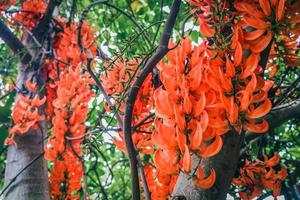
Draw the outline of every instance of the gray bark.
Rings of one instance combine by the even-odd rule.
[[[7,160],[5,174],[5,184],[4,189],[7,185],[8,187],[4,194],[4,198],[10,200],[18,199],[27,200],[45,200],[49,199],[48,184],[47,167],[47,163],[43,156],[42,139],[42,135],[40,130],[30,130],[25,136],[21,137],[16,137],[15,140],[18,146],[11,145],[8,149]],[[14,179],[19,172],[21,173]],[[21,172],[22,169],[26,169],[25,170]]]
[[[2,191],[5,189],[4,198],[10,200],[45,200],[49,199],[49,192],[47,168],[47,162],[44,158],[43,153],[44,142],[43,138],[45,137],[47,129],[46,121],[39,122],[39,129],[31,129],[23,136],[16,136],[15,141],[17,145],[10,145],[8,149],[5,173],[4,187]],[[22,84],[34,74],[32,73],[36,73],[31,65],[21,65],[20,68],[17,80],[17,87],[22,89]],[[40,74],[38,77],[38,85],[42,86],[46,82],[41,78],[45,76]],[[39,110],[41,114],[44,112],[43,108]]]

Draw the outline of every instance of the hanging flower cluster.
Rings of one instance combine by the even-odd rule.
[[[46,160],[55,160],[53,168],[50,177],[51,198],[56,199],[62,197],[62,192],[60,187],[61,183],[65,183],[67,187],[66,191],[67,199],[72,197],[73,193],[81,189],[81,180],[83,173],[83,169],[80,160],[81,150],[81,146],[86,130],[85,122],[87,117],[88,109],[88,103],[94,93],[89,88],[89,84],[92,83],[87,73],[81,73],[81,68],[79,64],[75,69],[70,68],[65,71],[65,73],[60,75],[60,79],[57,83],[57,98],[53,101],[54,109],[54,116],[52,120],[52,124],[53,126],[51,130],[52,136],[48,139],[49,144],[45,151]],[[77,138],[81,138],[72,140],[67,138]]]
[[[175,186],[178,176],[171,176],[160,173],[156,168],[149,164],[144,167],[144,170],[148,187],[151,194],[151,199],[159,200],[163,200],[167,199],[170,194],[172,194],[172,192]]]
[[[145,154],[151,154],[153,151],[151,136],[148,132],[151,133],[151,118],[150,118],[140,125],[139,123],[148,116],[152,107],[152,98],[153,90],[151,78],[152,77],[148,76],[139,91],[135,104],[133,111],[133,115],[132,126],[135,127],[138,123],[140,126],[136,128],[132,135],[133,142],[139,151]],[[103,83],[103,86],[107,94],[111,96],[115,102],[118,102],[121,97],[128,86],[130,87],[129,83],[134,83],[136,78],[131,78],[135,75],[136,77],[141,72],[138,68],[139,60],[132,60],[125,62],[119,61],[110,68],[107,73],[101,75],[101,79]],[[115,138],[114,141],[119,150],[125,152],[126,150],[123,133],[122,131],[119,131],[119,138]],[[119,109],[120,113],[124,113],[125,109],[124,101],[121,100]],[[112,111],[108,107],[107,110]]]
[[[83,141],[86,130],[85,122],[87,118],[88,108],[88,103],[93,96],[93,91],[88,87],[94,84],[87,72],[82,72],[83,67],[82,63],[86,62],[87,57],[85,53],[82,53],[77,43],[77,34],[78,24],[72,23],[68,26],[65,20],[58,20],[58,26],[62,27],[63,31],[57,34],[54,40],[55,59],[50,59],[45,62],[44,69],[48,75],[48,82],[46,86],[47,103],[46,110],[48,121],[52,124],[51,135],[48,140],[49,144],[45,150],[45,156],[47,160],[53,161],[53,167],[49,178],[50,184],[50,195],[52,199],[57,199],[61,198],[70,199],[80,199],[79,192],[81,188],[81,184],[83,173],[83,167],[80,158],[82,154],[82,149],[81,144]],[[95,40],[94,31],[85,22],[82,27],[82,39],[83,47],[88,49],[94,57],[96,54],[96,45],[93,44]]]
[[[86,62],[87,58],[86,54],[82,52],[77,43],[77,33],[78,25],[75,23],[68,24],[64,19],[57,19],[57,28],[62,30],[55,35],[53,47],[53,57],[47,58],[42,67],[43,72],[47,75],[46,94],[42,99],[37,94],[36,84],[29,80],[26,81],[25,88],[29,91],[28,95],[19,94],[18,99],[13,109],[13,117],[14,125],[10,131],[11,137],[5,141],[9,144],[15,143],[13,139],[16,135],[24,135],[31,128],[38,128],[37,122],[46,118],[39,114],[39,109],[46,101],[46,109],[47,119],[51,127],[51,135],[48,141],[49,143],[45,149],[45,158],[54,162],[50,175],[50,193],[51,199],[80,199],[79,193],[83,174],[83,167],[80,158],[82,151],[81,144],[86,132],[85,121],[87,117],[88,109],[88,103],[94,94],[89,87],[93,82],[87,73],[83,73],[82,66]],[[11,16],[13,20],[17,21],[30,30],[34,28],[38,22],[42,18],[47,6],[46,1],[27,0],[22,3],[21,12]],[[95,39],[94,32],[87,23],[83,23],[81,34],[83,48],[88,49],[93,56],[95,56],[97,47],[94,43]]]
[[[270,77],[274,76],[278,70],[274,59],[280,55],[280,59],[283,59],[284,63],[285,63],[292,67],[300,64],[299,58],[297,54],[297,49],[299,49],[299,42],[297,42],[300,31],[299,26],[300,22],[298,9],[300,5],[299,2],[292,3],[292,1],[280,0],[268,1],[260,0],[258,1],[247,1],[235,2],[234,6],[238,10],[237,14],[242,17],[241,25],[244,30],[244,39],[248,44],[252,52],[259,53],[268,46],[272,39],[274,40],[270,54],[271,63],[270,61],[266,69],[270,68],[269,73]]]
[[[204,45],[192,47],[189,38],[183,40],[181,45],[167,54],[168,63],[162,61],[157,68],[160,70],[160,79],[164,85],[155,90],[154,97],[156,109],[155,130],[152,135],[153,142],[158,148],[154,156],[154,161],[159,172],[168,175],[177,175],[181,168],[185,173],[190,173],[192,164],[191,154],[206,158],[216,155],[220,150],[222,146],[222,140],[220,136],[229,130],[225,121],[224,108],[217,102],[220,101],[217,93],[207,83],[203,75],[207,70],[207,64],[208,60],[205,57],[205,50]],[[206,188],[212,186],[214,182],[215,173],[213,169],[209,177],[200,176],[194,180],[200,187]],[[208,145],[204,142],[213,141]]]
[[[11,144],[15,143],[14,140],[15,135],[23,135],[27,133],[30,128],[38,128],[37,122],[43,120],[44,120],[44,116],[39,114],[40,108],[46,101],[46,97],[40,98],[37,92],[37,87],[36,83],[29,78],[29,79],[25,81],[24,87],[22,86],[25,90],[25,94],[23,94],[23,91],[19,91],[18,98],[15,103],[12,114],[12,118],[14,125],[9,131],[10,137],[6,139],[6,144]],[[17,13],[16,15],[10,16],[14,19],[17,19],[18,21],[26,26],[28,25],[29,21],[31,25],[35,25],[42,16],[42,14],[38,14],[46,9],[46,3],[43,1],[33,1],[29,0],[23,2],[21,8],[30,11],[25,13]],[[2,6],[6,8],[7,2],[4,1]],[[9,1],[12,5],[16,2],[12,1]],[[37,15],[40,17],[32,17]],[[27,19],[29,16],[30,20]]]
[[[192,48],[189,39],[185,39],[179,47],[167,54],[167,62],[162,62],[159,67],[162,86],[155,91],[154,96],[156,111],[155,130],[152,136],[154,144],[158,146],[158,150],[155,152],[154,159],[157,169],[167,174],[178,174],[180,169],[187,173],[191,173],[191,155],[207,158],[215,155],[222,149],[222,142],[221,135],[233,128],[238,134],[243,130],[258,133],[264,133],[268,130],[269,126],[266,120],[262,118],[272,109],[272,104],[268,96],[269,84],[263,78],[264,69],[260,66],[261,60],[261,53],[269,46],[276,31],[269,20],[270,14],[265,7],[264,1],[250,3],[246,1],[235,1],[234,6],[237,11],[230,14],[230,6],[227,2],[220,3],[205,1],[190,1],[196,7],[194,11],[198,18],[200,26],[200,32],[205,36],[203,43],[199,46]],[[193,180],[199,187],[208,188],[212,186],[216,177],[213,169],[207,178],[204,174],[202,169],[199,165],[197,178]],[[269,12],[275,12],[272,16],[278,23],[283,19],[284,1],[277,1]],[[211,145],[206,146],[209,140]],[[232,28],[227,26],[232,23]],[[223,34],[229,37],[219,36]],[[223,15],[217,14],[222,11]],[[240,17],[234,20],[236,16]]]
[[[275,170],[279,164],[280,160],[279,154],[275,153],[273,157],[269,159],[265,154],[264,157],[264,162],[258,159],[253,162],[245,161],[245,165],[240,169],[240,178],[233,178],[232,183],[243,188],[239,193],[241,199],[245,200],[249,200],[261,195],[264,189],[268,189],[273,191],[273,196],[276,197],[280,195],[281,189],[281,184],[283,180],[287,177],[287,171],[285,167],[281,166],[280,170]]]
[[[40,98],[38,94],[34,93],[30,96],[27,96],[20,93],[17,100],[16,99],[15,105],[13,108],[12,114],[13,126],[9,131],[10,137],[5,140],[6,145],[7,144],[15,144],[14,139],[15,135],[23,135],[27,133],[31,128],[34,129],[38,128],[38,122],[43,120],[45,119],[44,115],[39,114],[40,109],[39,109],[46,101],[46,97]],[[36,92],[36,84],[31,82],[32,81],[28,80],[26,82],[27,89],[31,92]]]
[[[48,82],[46,86],[47,105],[45,111],[47,115],[49,122],[54,113],[54,109],[53,102],[57,96],[56,92],[57,90],[57,82],[59,79],[60,74],[64,72],[69,67],[74,68],[81,62],[81,58],[83,63],[87,61],[87,56],[85,52],[82,52],[77,43],[77,32],[78,26],[76,23],[72,23],[68,26],[67,22],[63,19],[59,19],[57,26],[63,30],[56,35],[53,46],[55,54],[55,59],[50,59],[46,61],[44,65],[44,69],[48,75]],[[82,42],[83,48],[87,48],[91,53],[95,57],[97,46],[93,44],[96,39],[93,31],[86,22],[84,22],[81,30]]]

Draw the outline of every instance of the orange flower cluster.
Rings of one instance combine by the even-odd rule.
[[[10,137],[6,139],[5,144],[15,144],[14,139],[15,135],[23,135],[28,132],[30,128],[38,128],[37,122],[43,120],[44,120],[44,116],[39,114],[39,107],[43,105],[46,101],[46,97],[40,98],[37,93],[37,88],[36,83],[32,83],[32,81],[28,79],[25,84],[27,89],[30,94],[28,96],[21,94],[18,95],[18,98],[13,109],[12,118],[14,123],[13,127],[9,130]],[[23,2],[20,9],[27,12],[21,12],[11,16],[13,20],[16,20],[31,30],[42,17],[47,5],[44,1],[28,0]],[[0,9],[6,9],[8,5],[14,5],[16,1],[12,0],[2,0],[0,3],[1,4]]]
[[[212,11],[207,11],[200,14],[209,16],[213,24],[217,24],[223,20],[224,24],[235,22],[232,29],[232,37],[228,46],[224,45],[227,42],[218,36],[214,36],[216,42],[212,44],[210,53],[213,57],[208,75],[208,82],[215,90],[220,91],[220,97],[226,111],[226,117],[235,130],[240,132],[242,128],[249,131],[262,133],[268,131],[268,124],[264,120],[258,124],[255,119],[262,117],[270,111],[271,107],[271,102],[267,97],[268,88],[264,87],[265,83],[262,77],[263,69],[259,66],[260,58],[260,54],[268,45],[272,38],[272,34],[266,30],[257,29],[260,34],[256,38],[250,35],[257,32],[253,27],[249,27],[248,20],[248,16],[250,8],[246,9],[240,5],[249,5],[244,1],[235,1],[234,5],[238,10],[240,6],[245,9],[232,14],[221,19],[216,16],[212,16]],[[216,5],[213,3],[209,5],[205,2],[198,3],[200,10],[207,6],[212,7],[216,10],[220,9],[229,11],[229,5],[225,3]],[[244,17],[237,21],[230,20],[236,15],[241,15]],[[228,31],[228,27],[220,26],[219,29],[224,31],[226,35]],[[218,41],[222,39],[221,47]],[[255,13],[260,11],[256,10],[250,13]],[[241,11],[248,11],[246,14]],[[195,5],[195,0],[191,2]],[[254,31],[249,32],[249,29]]]
[[[83,174],[83,167],[80,158],[82,151],[81,142],[82,144],[86,129],[85,122],[87,117],[88,109],[88,103],[94,94],[89,87],[93,82],[87,73],[82,73],[82,62],[84,63],[87,58],[86,54],[81,52],[77,44],[77,33],[78,25],[73,23],[68,26],[65,20],[58,19],[59,26],[63,28],[63,32],[58,33],[55,38],[54,47],[56,60],[47,60],[44,67],[48,74],[48,82],[46,86],[47,104],[46,111],[48,120],[52,125],[51,136],[48,140],[49,144],[45,150],[45,157],[47,160],[54,161],[49,180],[50,182],[50,193],[52,199],[59,199],[63,197],[66,199],[80,199],[79,192],[81,188],[81,181]],[[82,37],[83,47],[88,49],[92,55],[96,55],[96,45],[93,44],[95,40],[94,31],[85,22],[82,27]]]
[[[62,196],[62,192],[60,188],[61,183],[65,183],[67,187],[66,193],[70,199],[78,199],[71,196],[81,188],[81,180],[83,173],[81,163],[78,157],[81,155],[81,144],[84,137],[81,137],[81,139],[71,140],[66,139],[66,137],[77,137],[84,136],[86,129],[85,123],[88,111],[88,103],[94,93],[88,87],[91,81],[87,73],[82,74],[80,64],[74,69],[70,68],[63,74],[61,74],[60,79],[57,83],[57,97],[53,103],[55,109],[52,121],[53,126],[51,130],[52,136],[48,139],[49,143],[48,147],[45,150],[45,156],[47,160],[55,160],[53,168],[50,177],[51,198],[56,199]]]
[[[272,39],[275,40],[272,44],[272,49],[269,57],[272,59],[279,57],[289,66],[298,66],[300,63],[299,57],[297,55],[297,50],[299,47],[299,42],[296,41],[299,37],[300,29],[299,11],[300,2],[291,3],[292,1],[281,0],[261,0],[257,1],[245,1],[235,2],[234,6],[238,10],[237,14],[243,18],[239,23],[244,30],[244,38],[253,53],[259,53],[266,48]],[[266,68],[270,68],[269,73],[270,77],[274,76],[278,70],[278,69],[273,59]]]
[[[224,9],[229,7],[228,1],[221,1],[216,4],[216,1],[210,0],[191,0],[189,1],[190,5],[191,5],[195,7],[192,11],[192,13],[195,13],[198,19],[199,25],[199,29],[203,37],[212,37],[216,35],[223,34],[221,35],[225,34],[221,32],[224,30],[219,28],[221,20],[223,21],[224,22],[229,20],[232,16],[231,16],[227,13],[224,12],[222,18],[220,17],[220,13],[215,13],[216,11],[220,11],[216,9]],[[220,40],[216,41],[219,42]]]
[[[137,68],[140,60],[132,60],[127,62],[118,61],[106,74],[101,74],[101,79],[106,92],[117,102],[124,92],[126,87],[129,82],[134,83],[135,78],[131,79],[135,72],[137,77],[140,72]],[[133,116],[132,125],[133,127],[149,115],[149,113],[152,107],[152,98],[153,90],[151,78],[149,75],[140,89],[135,104],[133,112]],[[134,144],[139,151],[145,154],[150,154],[153,152],[153,148],[150,134],[142,133],[145,131],[151,131],[150,123],[151,119],[145,121],[142,125],[138,127],[138,132],[133,132],[132,136]],[[114,142],[120,151],[126,152],[126,148],[125,146],[123,133],[121,130],[119,133],[119,138],[115,138]],[[121,101],[120,106],[120,113],[124,113],[125,109],[124,101]],[[107,110],[111,110],[108,107]]]
[[[63,70],[65,67],[65,62],[72,66],[77,66],[81,62],[86,62],[87,58],[87,54],[85,52],[81,52],[81,50],[78,44],[77,30],[79,28],[77,23],[72,23],[68,25],[67,21],[63,19],[58,19],[58,25],[57,23],[58,28],[62,28],[64,30],[58,33],[55,38],[54,45],[53,45],[55,50],[56,56],[58,60],[62,61],[63,63],[60,62],[58,65],[59,70]],[[91,28],[87,22],[83,22],[81,29],[81,39],[83,48],[88,49],[93,56],[97,55],[96,54],[97,45],[94,44],[96,39],[95,35],[95,31]],[[56,72],[58,70],[52,70],[48,77],[55,79],[57,75]]]
[[[250,200],[260,195],[264,189],[269,189],[273,191],[273,196],[275,197],[280,195],[281,189],[281,184],[283,180],[287,177],[287,171],[285,167],[281,166],[281,168],[277,173],[274,168],[279,164],[280,158],[277,152],[273,157],[269,159],[265,154],[264,157],[264,161],[258,160],[258,159],[254,162],[250,162],[246,159],[245,165],[240,169],[240,173],[241,177],[239,178],[233,178],[232,183],[238,186],[242,186],[244,190],[239,192],[241,199],[246,200]]]
[[[166,175],[161,173],[151,165],[149,164],[144,167],[144,170],[148,187],[151,194],[151,199],[160,200],[165,200],[172,192],[175,186],[178,176],[174,176]]]
[[[63,31],[58,33],[55,38],[53,47],[55,51],[55,60],[51,59],[46,61],[44,65],[44,70],[46,70],[48,74],[48,83],[46,87],[47,105],[45,111],[47,115],[49,122],[54,113],[54,109],[53,102],[57,96],[56,92],[57,90],[57,86],[56,82],[59,78],[60,73],[63,73],[66,68],[70,67],[75,68],[81,61],[86,63],[87,57],[86,53],[82,52],[77,43],[77,33],[78,25],[75,23],[73,23],[68,26],[66,21],[62,19],[58,19],[58,27],[63,28]],[[93,44],[95,41],[94,31],[89,27],[88,23],[84,22],[81,31],[82,39],[82,43],[83,47],[88,49],[94,57],[96,54],[96,50],[97,46]]]
[[[10,132],[12,136],[5,141],[8,143],[14,143],[13,139],[16,134],[23,135],[31,128],[35,128],[36,124],[39,120],[44,120],[44,116],[39,115],[38,111],[39,107],[47,101],[45,112],[47,116],[48,121],[52,124],[51,135],[48,141],[49,143],[45,149],[45,158],[54,162],[50,177],[50,191],[52,199],[79,199],[80,195],[78,193],[81,188],[81,179],[83,175],[83,167],[80,158],[82,149],[81,144],[86,131],[84,123],[87,117],[88,107],[87,103],[92,98],[93,94],[89,87],[93,83],[88,74],[81,71],[82,63],[86,62],[87,57],[85,53],[82,53],[77,43],[77,34],[78,24],[72,23],[68,26],[65,20],[57,19],[57,26],[64,30],[56,35],[54,39],[54,58],[47,59],[43,65],[42,69],[47,74],[46,95],[41,100],[36,94],[31,99],[20,94],[13,111],[13,117],[14,125]],[[12,16],[13,19],[18,21],[24,25],[28,29],[32,30],[43,15],[47,6],[46,1],[28,0],[22,3],[21,10],[27,11],[18,13]],[[82,27],[82,37],[83,47],[88,49],[94,57],[97,46],[93,44],[95,40],[94,32],[85,22]],[[27,89],[32,93],[37,92],[36,85],[27,80],[26,85]],[[79,137],[82,139],[70,140],[65,138]]]
[[[30,80],[27,80],[25,85],[30,92],[33,92],[32,97],[26,96],[22,94],[19,94],[12,112],[12,119],[14,124],[10,131],[9,130],[10,137],[5,140],[6,145],[7,144],[15,144],[14,139],[15,135],[22,135],[26,134],[29,130],[31,128],[38,128],[38,122],[41,121],[45,119],[44,115],[39,114],[39,109],[46,101],[46,97],[40,98],[38,94],[35,94],[36,90],[36,84],[31,82]]]
[[[222,146],[222,140],[220,135],[228,131],[227,122],[225,121],[224,110],[217,92],[212,89],[205,79],[208,65],[206,65],[208,61],[205,56],[205,45],[196,46],[192,49],[191,42],[188,38],[183,40],[181,45],[167,54],[168,63],[163,61],[159,64],[160,76],[163,85],[154,91],[154,97],[156,109],[155,130],[152,135],[153,142],[158,148],[154,156],[154,161],[159,172],[168,175],[177,175],[182,168],[186,173],[190,173],[192,164],[191,154],[206,158],[216,155],[220,150]],[[205,178],[204,174],[199,172],[198,180],[195,176],[194,182],[202,188],[209,188],[214,184],[215,176],[214,170],[212,170],[210,175]],[[205,144],[208,140],[213,142],[209,145]]]
[[[14,24],[14,21],[17,21],[21,23],[27,28],[30,30],[32,30],[40,19],[42,18],[44,13],[45,13],[47,7],[47,3],[43,0],[28,0],[24,1],[20,9],[22,11],[12,16],[13,22]]]
[[[272,47],[270,54],[270,58],[272,62],[269,62],[266,69],[269,71],[268,73],[270,77],[274,77],[276,74],[278,70],[278,66],[276,64],[276,59],[282,59],[285,64],[290,67],[296,67],[300,65],[300,59],[298,55],[297,56],[297,52],[299,48],[299,42],[297,41],[299,37],[299,35],[290,35],[282,33],[279,38],[276,39],[276,43],[273,44]]]
[[[198,16],[201,33],[206,37],[201,45],[193,48],[188,38],[183,41],[181,46],[168,53],[167,58],[168,62],[162,62],[159,67],[161,80],[163,85],[155,91],[154,96],[156,111],[155,130],[152,135],[153,143],[159,147],[154,156],[155,163],[159,171],[168,174],[178,174],[180,169],[189,174],[191,170],[191,154],[206,158],[216,155],[222,147],[221,135],[232,129],[239,133],[243,130],[258,133],[263,133],[267,131],[269,126],[266,120],[262,118],[272,109],[272,104],[267,94],[271,84],[263,79],[263,69],[259,64],[261,60],[260,54],[266,49],[271,42],[276,30],[268,20],[271,15],[265,8],[265,1],[235,1],[234,5],[237,11],[230,14],[225,14],[222,18],[215,13],[219,10],[229,11],[229,3],[216,3],[208,0],[200,1],[190,1],[196,7],[195,12]],[[199,187],[208,188],[212,186],[216,177],[213,168],[209,176],[205,178],[203,170],[199,165],[197,178],[193,180]],[[285,6],[283,1],[276,1],[270,12],[276,12],[272,15],[275,21],[279,22],[284,18],[283,11]],[[230,36],[227,45],[219,30],[223,31]],[[232,23],[232,29],[219,24],[222,20],[223,24]],[[231,20],[236,16],[240,17],[236,20]],[[206,145],[209,140],[211,145]]]

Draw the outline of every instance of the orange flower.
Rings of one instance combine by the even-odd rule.
[[[30,11],[28,12],[20,12],[15,15],[12,16],[12,19],[20,22],[21,23],[30,30],[32,30],[38,22],[43,16],[44,12],[46,11],[47,5],[45,1],[43,0],[26,0],[28,1],[24,1],[20,9],[21,10]]]
[[[216,179],[216,174],[214,169],[212,169],[210,170],[210,174],[209,176],[205,178],[205,175],[202,167],[199,165],[197,169],[197,178],[193,178],[193,183],[197,185],[199,187],[203,189],[207,189],[211,188],[214,184]]]
[[[13,127],[9,130],[10,137],[7,141],[6,139],[7,144],[14,144],[13,140],[16,134],[17,135],[22,135],[26,134],[29,130],[31,128],[37,128],[37,122],[40,121],[44,120],[44,116],[39,114],[39,108],[44,104],[46,100],[46,99],[45,95],[42,99],[39,98],[37,94],[32,99],[22,94],[19,94],[18,98],[14,106],[12,113]]]
[[[75,154],[80,155],[81,153],[81,145],[82,139],[72,141],[66,140],[66,136],[71,137],[82,137],[87,132],[84,123],[86,121],[88,109],[87,104],[93,95],[93,93],[89,88],[89,83],[90,83],[88,74],[81,72],[81,65],[78,65],[75,69],[68,68],[58,82],[56,82],[56,98],[53,102],[54,110],[52,121],[53,126],[51,130],[52,134],[48,141],[49,143],[45,149],[45,158],[49,160],[54,160],[54,165],[51,171],[50,180],[51,198],[56,199],[61,197],[62,193],[58,187],[56,186],[65,183],[67,188],[66,193],[68,198],[77,199],[80,197],[76,194],[81,188],[81,179],[83,175],[82,163],[80,162]],[[35,104],[40,104],[42,100],[34,100]],[[61,177],[61,173],[68,175]],[[59,156],[60,161],[56,162]],[[64,162],[63,166],[59,162]],[[57,172],[57,170],[62,170],[62,172]]]
[[[239,194],[242,200],[252,199],[262,194],[263,189],[269,189],[273,191],[273,196],[275,197],[280,195],[281,185],[282,181],[287,177],[287,171],[285,167],[281,166],[280,171],[275,171],[274,167],[278,165],[280,157],[276,152],[273,157],[269,159],[265,154],[264,156],[264,162],[258,159],[254,162],[250,162],[246,160],[245,164],[240,170],[240,178],[233,178],[232,183],[239,186],[243,186],[247,191],[240,191]]]

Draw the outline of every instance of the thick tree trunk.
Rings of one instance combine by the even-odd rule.
[[[11,145],[8,150],[6,167],[5,174],[5,184],[4,188],[8,187],[4,195],[6,200],[45,200],[49,199],[48,187],[47,164],[43,157],[42,138],[41,131],[37,129],[29,132],[23,137],[16,137],[15,140],[18,146]],[[18,172],[20,174],[17,176]]]
[[[239,159],[239,154],[244,135],[242,134],[240,135],[231,131],[224,135],[223,140],[223,145],[222,149],[219,154],[209,159],[202,159],[201,164],[204,168],[205,172],[208,174],[211,168],[215,169],[216,173],[216,182],[213,188],[208,190],[202,190],[193,184],[191,179],[189,179],[187,175],[181,173],[177,182],[174,190],[172,195],[174,200],[175,199],[200,200],[220,200],[225,199],[231,182],[231,180],[234,175]],[[199,162],[199,158],[194,156],[192,160],[194,170]]]
[[[46,121],[39,122],[39,128],[30,130],[23,136],[16,136],[15,141],[17,145],[10,145],[8,148],[7,161],[5,171],[5,184],[3,189],[5,189],[4,196],[6,200],[45,200],[49,199],[48,179],[47,168],[47,163],[44,158],[43,153],[44,139],[46,135],[47,128]],[[21,89],[25,81],[30,78],[35,72],[31,64],[27,65],[21,65],[18,76],[17,83],[17,87]],[[42,86],[45,82],[42,75],[38,74],[38,85]],[[41,109],[39,113],[43,114],[43,109]]]

